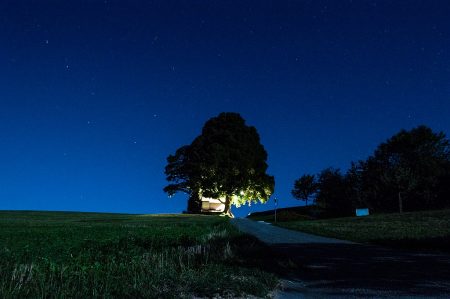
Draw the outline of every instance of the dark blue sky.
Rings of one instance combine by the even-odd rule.
[[[450,132],[450,5],[448,1],[117,1],[32,1],[2,0],[0,7],[0,209],[32,209],[98,211],[144,213],[179,212],[185,208],[184,195],[168,199],[162,190],[166,182],[163,172],[167,155],[196,137],[205,121],[223,111],[240,112],[250,125],[256,126],[269,156],[269,173],[275,175],[277,196],[282,207],[300,204],[289,195],[294,180],[304,173],[315,173],[329,166],[346,169],[351,161],[366,158],[378,144],[401,129],[425,124],[437,131]],[[272,201],[266,206],[251,206],[252,211],[274,207]],[[236,214],[245,215],[250,208],[241,208]]]

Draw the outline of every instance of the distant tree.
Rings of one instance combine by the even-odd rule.
[[[438,184],[437,188],[438,196],[437,195],[438,200],[434,208],[438,209],[441,208],[450,208],[450,160],[445,167],[445,169],[444,173],[440,176],[438,180]]]
[[[317,192],[317,183],[315,177],[315,175],[305,174],[295,181],[293,190],[291,192],[294,198],[305,201],[305,204],[307,207],[308,203],[308,199]]]
[[[365,197],[363,186],[363,180],[364,162],[360,161],[356,163],[352,162],[350,167],[345,175],[346,184],[348,189],[348,199],[351,203],[352,207],[357,208],[363,208],[368,207]]]
[[[390,163],[391,163],[387,168],[384,173],[383,178],[386,184],[393,186],[397,193],[398,198],[398,202],[399,212],[402,213],[403,211],[403,203],[404,195],[407,195],[414,191],[417,184],[417,179],[414,172],[410,166],[408,166],[406,162],[402,161],[401,155],[397,154],[391,156]]]
[[[329,168],[322,171],[318,176],[317,183],[316,203],[327,211],[331,216],[343,216],[351,214],[353,208],[367,207],[376,212],[398,212],[431,209],[450,207],[450,143],[443,132],[436,133],[426,126],[419,126],[408,131],[402,130],[378,146],[373,154],[365,160],[353,163],[344,176],[338,169]],[[303,196],[298,191],[297,196]],[[299,186],[303,185],[299,182]]]
[[[201,133],[190,145],[182,147],[176,151],[175,155],[170,155],[167,159],[168,164],[165,169],[166,178],[171,183],[163,189],[171,196],[177,192],[187,193],[192,201],[205,197],[218,198],[225,206],[224,214],[232,216],[231,205],[239,206],[243,204],[257,201],[266,202],[274,190],[274,178],[266,173],[268,166],[266,162],[267,154],[260,142],[259,135],[254,127],[246,125],[244,120],[238,113],[222,113],[206,122]]]
[[[349,216],[352,212],[352,203],[348,196],[348,190],[349,190],[346,179],[341,173],[339,169],[327,168],[320,173],[318,180],[318,192],[316,198],[316,202],[318,206],[326,210],[329,216]]]
[[[376,184],[379,191],[378,196],[383,198],[378,200],[383,203],[384,209],[402,211],[405,204],[409,210],[417,210],[433,208],[439,206],[439,201],[444,199],[438,197],[438,189],[440,178],[445,174],[447,166],[450,160],[450,151],[449,142],[446,138],[444,133],[435,133],[429,128],[425,126],[420,126],[409,131],[403,130],[378,146],[373,156],[368,158],[368,166],[366,170],[371,176],[379,177],[372,182],[366,183]],[[398,205],[392,204],[395,197]],[[385,202],[391,198],[391,203]]]

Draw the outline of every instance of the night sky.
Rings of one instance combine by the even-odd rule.
[[[290,195],[294,179],[305,173],[316,173],[329,166],[347,169],[352,161],[367,158],[378,144],[400,130],[424,124],[450,135],[450,1],[103,1],[34,1],[2,0],[0,8],[0,209],[65,210],[141,213],[177,213],[186,208],[186,198],[182,194],[170,199],[161,191],[166,183],[163,171],[167,155],[196,138],[206,120],[224,111],[241,113],[249,125],[255,126],[268,153],[269,173],[276,177],[275,193],[282,207],[302,204]],[[266,206],[256,205],[233,211],[238,215],[274,207],[271,199]]]

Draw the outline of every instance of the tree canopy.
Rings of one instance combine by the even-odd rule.
[[[405,207],[410,210],[416,210],[430,208],[436,208],[444,203],[444,198],[438,198],[440,182],[449,170],[450,160],[450,151],[449,142],[444,133],[436,133],[426,126],[420,126],[409,131],[403,130],[393,136],[378,146],[373,155],[359,165],[362,171],[363,189],[367,193],[366,202],[376,209],[384,211],[393,211],[398,210],[402,196],[406,199]]]
[[[253,202],[266,202],[274,190],[274,177],[267,174],[267,153],[261,144],[259,135],[255,127],[247,126],[244,119],[238,113],[223,113],[208,120],[203,127],[201,135],[195,138],[191,144],[179,148],[174,155],[170,155],[167,159],[168,164],[165,169],[166,178],[170,183],[164,189],[170,196],[178,192],[183,192],[189,194],[191,200],[197,200],[203,197],[209,197],[218,199],[225,204],[225,213],[231,215],[230,209],[232,205],[238,206]]]
[[[376,212],[387,212],[423,210],[450,207],[450,143],[443,132],[436,133],[426,126],[421,126],[408,130],[402,130],[378,146],[372,155],[365,160],[354,163],[344,175],[339,170],[328,168],[321,172],[318,176],[317,184],[316,203],[327,211],[329,216],[343,216],[352,214],[353,208],[367,207]]]
[[[317,205],[323,208],[327,211],[327,215],[334,216],[345,216],[351,213],[352,208],[348,196],[349,186],[346,178],[339,169],[331,168],[326,168],[318,175],[318,192],[316,198]]]
[[[305,174],[295,181],[293,190],[291,192],[294,198],[298,199],[303,200],[305,201],[305,205],[308,205],[308,200],[311,196],[317,192],[317,188],[318,186],[316,180],[315,175]]]

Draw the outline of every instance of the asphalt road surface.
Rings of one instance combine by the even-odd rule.
[[[253,221],[248,219],[232,219],[232,223],[240,230],[253,235],[269,245],[275,253],[286,258],[293,266],[293,270],[277,272],[282,276],[282,290],[276,294],[277,298],[366,298],[450,298],[450,255],[445,254],[398,250],[334,239],[321,237],[277,227],[266,223]]]

